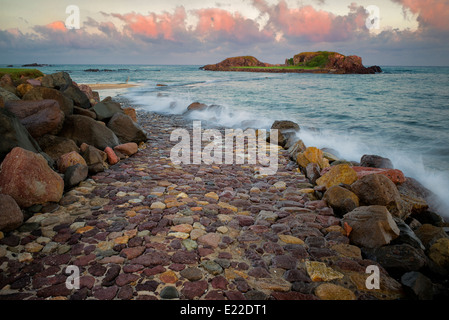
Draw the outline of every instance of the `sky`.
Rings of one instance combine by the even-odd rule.
[[[108,0],[20,0],[0,0],[0,64],[46,63],[51,64],[184,64],[203,65],[218,62],[232,56],[251,55],[264,62],[280,63],[300,52],[321,50],[336,51],[346,55],[362,56],[364,65],[449,66],[449,0],[225,0]]]

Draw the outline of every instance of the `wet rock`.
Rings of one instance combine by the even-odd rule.
[[[360,166],[364,167],[381,168],[393,169],[394,167],[390,159],[386,158],[376,155],[363,155],[360,162]]]
[[[355,244],[362,247],[375,248],[390,243],[391,241],[399,236],[400,231],[388,210],[383,206],[363,206],[365,207],[360,207],[348,213],[344,216],[342,221],[350,226],[352,230],[349,236],[351,241]]]

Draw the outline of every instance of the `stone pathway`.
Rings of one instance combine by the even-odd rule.
[[[380,289],[367,289],[365,282],[368,276],[366,268],[377,263],[362,258],[359,248],[351,244],[341,223],[324,201],[316,200],[310,190],[312,186],[307,179],[296,170],[297,165],[289,160],[285,150],[280,150],[278,173],[272,176],[260,176],[250,165],[173,165],[170,160],[170,151],[175,142],[169,142],[172,130],[186,125],[181,117],[152,114],[139,114],[139,123],[146,129],[150,138],[137,154],[86,181],[66,194],[58,205],[45,206],[18,230],[4,235],[0,242],[0,299],[99,299],[104,300],[183,299],[228,300],[255,299],[396,299],[402,297],[401,286],[380,267]],[[69,289],[66,284],[71,273],[67,272],[67,266],[77,266],[80,272],[80,288]]]

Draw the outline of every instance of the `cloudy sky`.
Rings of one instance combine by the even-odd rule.
[[[326,50],[361,56],[365,65],[449,65],[449,0],[226,0],[108,0],[63,0],[0,0],[0,64],[18,64],[35,62],[54,64],[205,64],[218,62],[230,56],[252,55],[265,62],[283,63],[285,59],[304,51]],[[76,23],[74,11],[67,11],[68,5],[75,5],[79,10],[79,29],[67,29]]]

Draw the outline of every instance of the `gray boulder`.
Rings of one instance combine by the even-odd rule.
[[[88,117],[80,115],[73,115],[68,117],[67,117],[62,130],[59,135],[59,136],[71,139],[79,146],[83,143],[94,146],[103,151],[107,146],[113,148],[121,143],[114,132],[104,125]]]
[[[65,72],[60,72],[56,73],[44,76],[41,81],[43,87],[53,88],[59,90],[70,85],[73,83],[71,78],[69,74]]]
[[[134,142],[138,144],[142,142],[146,142],[148,139],[143,129],[128,116],[124,114],[120,113],[116,113],[111,119],[108,123],[108,127],[116,134],[122,144],[130,142]]]

